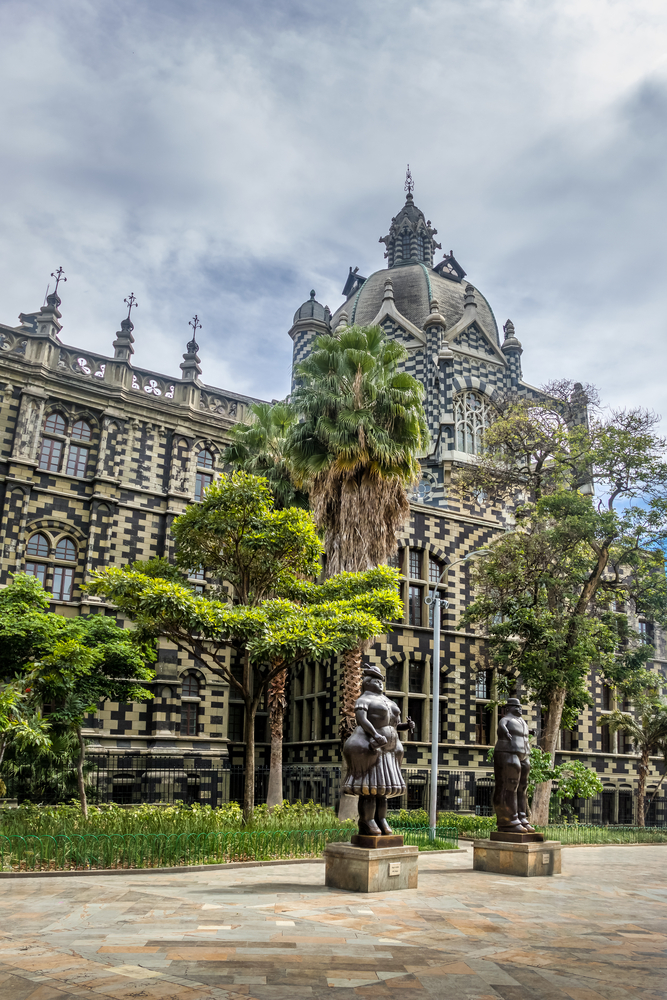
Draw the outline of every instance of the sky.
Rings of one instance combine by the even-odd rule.
[[[607,406],[645,406],[667,415],[663,388],[667,366],[667,195],[667,4],[660,0],[346,0],[158,0],[57,0],[0,0],[0,219],[0,322],[12,325],[42,304],[51,271],[62,264],[68,280],[61,288],[64,343],[110,355],[129,291],[135,292],[135,364],[176,376],[195,312],[202,322],[199,344],[205,383],[268,399],[284,397],[290,386],[292,315],[314,287],[319,301],[335,310],[350,265],[366,275],[385,266],[380,238],[403,203],[406,163],[413,170],[415,200],[495,311],[499,325],[511,317],[523,346],[523,377],[535,386],[562,377],[596,384]]]

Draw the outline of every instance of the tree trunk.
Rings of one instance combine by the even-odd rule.
[[[270,767],[267,802],[269,810],[283,802],[283,782],[282,778],[283,756],[283,731],[284,713],[286,705],[285,694],[285,688],[287,677],[286,669],[275,676],[269,685],[267,695],[271,736]]]
[[[645,798],[646,780],[649,769],[649,749],[643,747],[638,768],[638,787],[637,810],[637,825],[641,827],[645,827]]]
[[[355,704],[361,693],[362,667],[362,655],[366,644],[361,644],[343,655],[343,668],[341,684],[341,720],[339,726],[339,734],[341,742],[341,748],[356,728]],[[347,774],[343,759],[341,791],[338,815],[340,822],[357,817],[358,797],[341,793]]]
[[[562,715],[567,693],[566,689],[559,687],[553,694],[549,703],[546,725],[542,737],[542,748],[550,753],[552,766],[555,762],[555,754],[558,744],[558,738],[561,727]],[[552,781],[550,780],[536,785],[531,806],[531,821],[533,825],[547,826],[549,818],[549,809],[552,787]]]
[[[254,700],[247,698],[245,704],[245,728],[244,732],[246,753],[245,758],[245,776],[243,810],[244,822],[249,822],[253,814],[255,802],[255,752],[254,723],[256,712],[256,706]]]
[[[8,741],[5,737],[0,740],[0,766],[2,766],[7,745]]]
[[[76,731],[79,747],[79,754],[76,767],[77,775],[77,782],[82,811],[84,819],[88,819],[88,810],[83,769],[85,758],[86,747],[81,728],[77,726]]]

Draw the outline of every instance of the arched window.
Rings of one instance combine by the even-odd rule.
[[[77,551],[75,543],[69,538],[60,538],[53,551],[47,537],[42,533],[36,533],[30,538],[26,550],[26,555],[40,561],[26,561],[25,572],[35,576],[45,588],[50,590],[55,600],[68,601],[72,599],[75,565],[63,565],[63,563],[76,563]]]
[[[76,561],[76,547],[73,541],[68,538],[62,538],[57,544],[55,554],[56,559],[60,559],[70,561]]]
[[[29,555],[48,558],[50,550],[49,540],[41,533],[37,533],[30,538],[27,547],[27,554]]]
[[[57,413],[55,413],[48,416],[45,422],[44,429],[46,433],[51,433],[60,435],[64,435],[66,431],[66,425],[65,421],[61,415]]]
[[[484,397],[473,391],[466,391],[456,396],[454,403],[454,411],[456,431],[456,450],[471,454],[478,454],[482,451],[484,429],[491,423],[492,415],[491,407]]]
[[[214,468],[214,456],[208,449],[202,449],[197,456],[197,470],[195,480],[195,501],[202,501],[205,490],[213,483],[213,474],[201,470]]]
[[[72,432],[72,438],[83,441],[90,441],[92,438],[92,431],[90,426],[85,420],[79,420],[73,425]]]
[[[181,717],[180,734],[192,736],[197,735],[198,727],[198,716],[200,700],[200,688],[199,683],[196,677],[190,674],[184,677],[182,682],[181,705]]]

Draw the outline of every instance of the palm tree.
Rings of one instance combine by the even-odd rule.
[[[253,419],[248,423],[237,423],[231,430],[231,441],[223,453],[223,460],[237,469],[267,478],[274,496],[276,509],[283,509],[292,506],[308,509],[308,494],[294,485],[292,472],[286,452],[287,435],[298,420],[298,415],[287,402],[271,403],[254,403],[249,407]]]
[[[308,484],[311,507],[318,525],[325,533],[326,571],[327,576],[343,571],[363,571],[383,563],[396,552],[398,532],[410,512],[406,486],[417,479],[421,470],[416,456],[425,451],[429,438],[422,402],[424,388],[420,381],[398,368],[407,358],[407,351],[399,342],[388,339],[382,328],[351,326],[337,335],[323,335],[315,339],[311,355],[294,368],[298,383],[290,402],[301,419],[291,427],[287,451],[298,481]],[[360,693],[362,646],[344,656],[342,686],[340,735],[343,742],[355,727],[354,704]]]
[[[598,721],[598,725],[607,725],[611,734],[620,730],[629,735],[637,752],[641,753],[638,765],[638,789],[637,822],[640,827],[645,826],[645,818],[649,807],[645,805],[646,781],[649,770],[651,756],[661,754],[667,759],[667,705],[661,702],[647,699],[639,703],[637,719],[628,713],[617,710],[605,715]]]

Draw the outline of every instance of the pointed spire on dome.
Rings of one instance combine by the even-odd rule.
[[[477,309],[477,303],[475,297],[475,290],[472,284],[468,283],[465,288],[464,301],[464,310],[469,309]]]
[[[421,263],[432,268],[435,249],[441,249],[441,245],[435,242],[434,237],[437,233],[436,229],[432,228],[430,220],[426,220],[423,212],[415,206],[413,197],[414,183],[410,169],[408,164],[405,181],[406,201],[404,207],[392,221],[389,234],[378,241],[386,245],[385,256],[388,260],[388,268],[408,264]]]
[[[197,329],[201,329],[201,324],[196,313],[188,325],[193,328],[193,335],[186,348],[186,352],[183,356],[183,362],[180,366],[183,373],[182,378],[185,380],[196,381],[202,373],[200,365],[200,359],[198,355],[199,346],[196,341],[196,333]]]

